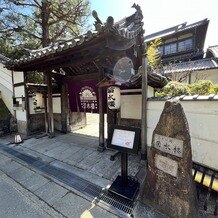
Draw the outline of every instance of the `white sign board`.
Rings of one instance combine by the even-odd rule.
[[[178,157],[183,157],[183,141],[178,139],[173,138],[164,136],[157,134],[155,134],[154,139],[154,147],[157,149],[172,155],[174,155]]]
[[[124,130],[118,129],[114,129],[112,140],[111,144],[122,147],[130,149],[133,149],[135,134],[135,132],[133,131]]]
[[[165,157],[161,155],[156,154],[155,157],[155,164],[156,168],[157,168],[162,171],[175,177],[177,177],[178,166],[178,162],[167,157]]]

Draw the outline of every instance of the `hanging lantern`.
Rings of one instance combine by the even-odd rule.
[[[112,86],[108,88],[107,91],[107,100],[109,109],[114,110],[116,110],[120,108],[120,103],[121,105],[120,98],[120,88],[116,86]]]

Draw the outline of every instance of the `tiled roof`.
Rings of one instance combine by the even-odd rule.
[[[208,52],[206,53],[211,52],[214,58],[217,59],[218,59],[218,45],[214,45],[216,46],[212,46],[208,47],[207,51]]]
[[[163,70],[164,74],[170,73],[181,72],[193,71],[209,69],[218,68],[218,64],[215,60],[208,58],[207,59],[203,59],[192,61],[178,63],[172,64],[167,65],[163,67]]]
[[[184,101],[209,101],[207,100],[214,101],[218,101],[218,95],[213,94],[207,95],[201,95],[195,94],[197,95],[190,96],[186,95],[182,95],[177,97],[151,97],[147,99],[150,101],[165,101],[170,99]]]
[[[126,39],[133,39],[142,32],[142,28],[143,24],[142,22],[143,16],[141,10],[139,6],[134,4],[133,7],[137,10],[134,14],[115,23],[113,17],[108,17],[107,21],[104,25],[98,17],[97,13],[94,10],[94,16],[96,20],[95,25],[95,31],[89,31],[84,34],[66,41],[62,41],[56,42],[47,47],[42,48],[37,50],[26,50],[29,54],[25,56],[18,60],[10,61],[6,63],[7,66],[23,64],[29,62],[48,56],[52,54],[60,53],[69,49],[69,50],[73,48],[84,44],[89,41],[98,37],[105,33],[111,33],[117,35]]]
[[[210,22],[209,21],[209,20],[207,19],[205,19],[200,21],[187,25],[187,22],[171,27],[157,32],[149,35],[145,36],[145,42],[148,42],[155,39],[156,38],[157,38],[173,34],[179,32],[184,31],[188,29],[190,29],[203,25]]]
[[[9,61],[10,59],[0,54],[0,63],[4,62],[5,61]]]

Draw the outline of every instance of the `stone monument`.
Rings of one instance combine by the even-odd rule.
[[[148,155],[148,170],[144,189],[143,198],[144,203],[149,204],[170,217],[183,217],[181,218],[189,217],[193,218],[197,217],[197,204],[196,189],[194,184],[194,180],[192,176],[192,157],[190,137],[188,123],[181,104],[177,101],[167,101],[165,105],[159,121],[153,133],[152,140],[152,145]]]

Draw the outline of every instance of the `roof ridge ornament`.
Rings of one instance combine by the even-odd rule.
[[[101,20],[100,20],[96,11],[94,9],[92,12],[92,16],[94,17],[96,21],[95,21],[94,25],[97,31],[100,30],[103,24]]]
[[[106,23],[106,27],[109,29],[113,29],[114,22],[114,18],[111,16],[110,15],[107,19]]]
[[[141,24],[141,22],[143,18],[143,14],[141,8],[138,4],[134,3],[132,6],[132,8],[135,8],[136,9],[135,18],[135,23]]]

